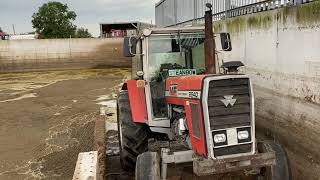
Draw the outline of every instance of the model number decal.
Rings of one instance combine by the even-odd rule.
[[[197,91],[190,91],[189,94],[189,98],[199,98],[200,96],[199,97],[199,92]]]
[[[166,92],[166,96],[172,97],[173,95],[173,97],[186,98],[196,99],[200,99],[201,93],[200,91],[176,91],[176,95],[171,93],[172,92],[168,91]]]

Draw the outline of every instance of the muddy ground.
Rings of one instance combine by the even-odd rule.
[[[106,107],[112,104],[119,87],[123,80],[129,77],[130,73],[130,69],[96,69],[94,70],[79,70],[25,73],[5,74],[0,74],[0,179],[71,179],[73,174],[78,153],[86,151],[91,151],[93,147],[93,131],[95,118],[99,115],[101,106]]]
[[[97,69],[93,70],[81,70],[23,73],[0,74],[0,179],[71,179],[79,152],[89,151],[93,150],[93,135],[94,121],[99,114],[101,109],[106,110],[107,120],[108,135],[107,153],[109,157],[106,165],[108,169],[107,174],[108,179],[114,175],[121,173],[118,156],[119,152],[116,128],[115,100],[117,92],[124,79],[130,78],[130,69]],[[303,120],[298,124],[289,124],[294,117],[281,117],[282,110],[275,115],[268,111],[268,107],[275,106],[271,102],[278,104],[282,98],[272,94],[270,95],[257,91],[257,113],[256,117],[258,138],[278,140],[286,147],[291,162],[294,179],[319,179],[319,142],[319,136],[312,131],[306,130],[310,127],[304,127]],[[171,179],[197,179],[189,172],[193,172],[189,166],[171,170]],[[124,174],[123,179],[133,178],[133,174]],[[280,103],[291,104],[294,102],[284,101]],[[212,177],[204,177],[203,179],[212,179]],[[233,179],[227,176],[222,178]]]

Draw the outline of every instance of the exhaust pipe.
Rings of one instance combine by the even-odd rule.
[[[216,69],[215,50],[215,43],[213,33],[212,13],[212,6],[209,2],[208,4],[207,2],[206,7],[210,9],[206,11],[205,14],[205,43],[204,41],[205,65],[206,68],[205,73],[208,74],[216,74]]]

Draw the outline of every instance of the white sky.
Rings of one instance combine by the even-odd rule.
[[[55,0],[60,2],[65,3],[69,6],[69,9],[75,11],[77,15],[76,21],[73,23],[79,27],[87,28],[94,36],[99,36],[99,23],[103,22],[132,21],[140,21],[149,23],[154,22],[155,3],[160,0]],[[0,26],[6,33],[13,33],[12,24],[14,24],[16,33],[22,33],[34,31],[31,22],[33,13],[37,11],[40,6],[49,0],[0,0]]]

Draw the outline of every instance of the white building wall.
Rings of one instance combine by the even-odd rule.
[[[254,87],[256,106],[256,123],[258,132],[271,136],[285,146],[293,166],[294,179],[317,179],[320,175],[318,171],[320,163],[316,161],[320,158],[320,110],[320,19],[320,11],[313,11],[312,8],[320,8],[320,1],[313,3],[282,9],[242,16],[214,23],[215,32],[230,32],[233,49],[231,52],[227,52],[219,53],[220,60],[229,61],[240,61],[244,62],[245,66],[242,70],[251,77]]]

